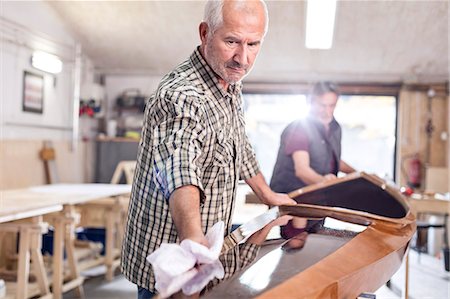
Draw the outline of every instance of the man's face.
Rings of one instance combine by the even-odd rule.
[[[213,33],[209,32],[209,29],[205,29],[207,33],[203,36],[201,31],[203,53],[206,60],[211,67],[225,86],[239,82],[251,69],[259,51],[264,34],[265,24],[265,18],[264,11],[260,3],[256,1],[251,1],[248,5],[254,7],[250,10],[234,10],[227,1],[224,6],[223,11],[223,24]]]
[[[336,107],[338,97],[334,92],[329,92],[319,96],[315,96],[311,101],[311,114],[318,120],[325,125],[328,125],[333,119],[334,111]]]

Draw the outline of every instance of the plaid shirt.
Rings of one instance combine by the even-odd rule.
[[[198,48],[187,60],[163,78],[156,92],[147,103],[139,148],[126,229],[122,252],[122,271],[129,280],[144,288],[154,291],[155,278],[150,263],[146,261],[146,257],[159,247],[162,242],[169,243],[180,242],[169,209],[168,200],[174,189],[187,185],[194,185],[199,188],[201,196],[200,212],[202,228],[204,233],[218,221],[225,221],[226,235],[230,232],[234,201],[238,180],[250,178],[258,173],[259,169],[254,152],[245,133],[245,126],[242,105],[241,83],[230,85],[227,92],[220,86],[215,74],[203,58]],[[222,258],[228,276],[254,258],[257,252],[257,247],[253,245],[241,245]]]

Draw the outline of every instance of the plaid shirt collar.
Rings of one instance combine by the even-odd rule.
[[[242,89],[242,81],[235,84],[230,84],[227,91],[221,86],[218,79],[218,75],[214,72],[203,57],[200,51],[200,47],[197,48],[190,57],[190,60],[196,71],[202,79],[214,96],[214,97],[218,99],[227,97],[227,95],[238,99]]]

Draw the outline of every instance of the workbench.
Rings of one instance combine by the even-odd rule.
[[[111,207],[111,200],[118,204],[120,197],[127,198],[131,191],[131,185],[97,184],[53,184],[1,192],[0,203],[0,231],[19,233],[19,252],[17,284],[13,286],[7,285],[7,299],[13,289],[16,295],[10,298],[23,299],[38,295],[42,298],[62,298],[62,293],[75,288],[81,293],[83,280],[79,273],[73,244],[75,226],[80,217],[76,212],[76,206],[95,202],[98,204],[105,200],[105,206]],[[53,253],[53,269],[51,279],[47,277],[43,262],[41,251],[41,235],[47,231],[47,224],[44,220],[44,216],[54,225]],[[33,263],[37,282],[37,291],[29,287],[28,279],[30,272],[30,259]],[[65,248],[70,272],[69,278],[65,278],[63,269],[64,259],[64,250]],[[110,232],[106,226],[107,234],[111,234],[111,227],[115,225],[114,221],[110,221]],[[112,207],[111,212],[117,212]],[[111,238],[108,242],[115,242]],[[52,285],[52,294],[49,290]],[[113,220],[118,218],[108,217]]]

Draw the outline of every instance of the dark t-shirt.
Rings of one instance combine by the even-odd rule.
[[[326,132],[325,127],[319,122],[309,117],[303,120],[298,120],[288,125],[284,130],[281,136],[279,149],[270,184],[270,187],[277,192],[287,193],[308,185],[295,175],[295,168],[292,154],[297,151],[308,151],[310,162],[310,166],[313,170],[322,175],[330,173],[337,174],[341,151],[341,127],[334,119],[330,124],[328,133]]]
[[[310,143],[307,132],[304,130],[298,130],[293,129],[288,131],[285,141],[285,145],[284,152],[285,156],[292,156],[293,153],[297,151],[304,151],[309,152],[309,147],[310,149],[309,143]],[[328,172],[325,168],[325,173],[330,173],[337,174],[336,157],[333,153],[330,157],[330,162]],[[324,133],[325,138],[328,139],[329,132]],[[321,130],[321,124],[314,124],[317,125],[319,130]],[[322,137],[324,136],[319,136]]]
[[[292,155],[295,151],[307,151],[310,159],[310,166],[313,170],[322,175],[330,173],[337,174],[341,151],[341,127],[334,119],[330,124],[328,132],[326,132],[325,127],[319,122],[310,117],[303,120],[298,120],[288,125],[282,133],[280,141],[280,145],[276,162],[271,179],[270,186],[275,192],[288,193],[308,185],[295,175],[295,167]],[[284,237],[289,236],[291,237],[304,230],[298,230],[290,224],[281,228],[281,232]],[[320,224],[322,222],[312,221],[308,221],[307,230]],[[310,202],[307,203],[315,204]]]

